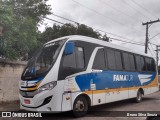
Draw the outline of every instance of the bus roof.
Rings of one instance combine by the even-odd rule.
[[[84,36],[78,35],[69,35],[71,36],[67,36],[52,40],[46,43],[46,44],[50,44],[49,43],[65,39],[71,40],[75,41],[73,40],[78,40],[87,42],[97,44],[108,47],[116,49],[121,50],[128,52],[129,52],[141,55],[149,57],[152,57],[153,59],[153,57],[149,55],[138,51],[138,52],[132,49],[131,49],[117,45],[113,44],[112,43],[101,40],[94,38]]]

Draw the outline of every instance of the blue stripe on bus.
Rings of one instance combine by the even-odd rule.
[[[155,79],[156,73],[156,72],[149,73],[147,72],[130,72],[114,71],[103,71],[100,73],[89,73],[76,76],[76,78],[75,79],[81,91],[85,91],[86,89],[90,89],[90,83],[93,82],[93,84],[96,84],[96,90],[102,90],[108,88],[118,88],[123,87],[123,88],[127,87],[131,87],[136,86],[146,85],[150,83]],[[124,82],[123,80],[117,81],[119,80],[115,81],[113,80],[114,75],[125,75],[129,76]],[[143,85],[142,82],[140,80],[139,76],[142,76],[143,80],[142,81],[144,80]],[[130,76],[132,77],[134,78],[130,78]],[[144,81],[147,80],[147,82]],[[150,77],[147,77],[148,76]]]

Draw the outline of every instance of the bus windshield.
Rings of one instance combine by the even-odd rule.
[[[22,80],[31,80],[39,77],[43,77],[48,73],[50,69],[53,65],[55,62],[62,47],[65,41],[63,40],[59,41],[58,41],[47,44],[37,52],[34,55],[29,61],[26,68],[25,69],[22,75]]]

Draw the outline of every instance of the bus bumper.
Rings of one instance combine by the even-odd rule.
[[[49,112],[53,112],[57,113],[61,112],[61,100],[62,98],[58,100],[57,100],[56,96],[53,96],[53,94],[51,94],[46,91],[47,92],[43,92],[45,93],[35,95],[33,98],[27,98],[23,97],[20,93],[19,95],[20,101],[20,109],[30,111],[40,112],[44,113]],[[59,106],[57,105],[58,103],[59,105]]]
[[[21,104],[20,105],[20,109],[22,110],[34,112],[47,113],[59,113],[62,111],[51,111],[51,110],[50,106],[46,105],[42,106],[38,108],[32,108],[24,106]]]

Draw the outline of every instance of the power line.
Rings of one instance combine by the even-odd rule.
[[[154,54],[154,50],[152,44],[150,44],[151,48]]]
[[[92,27],[94,29],[98,31],[100,31],[111,35],[121,38],[126,39],[128,39],[122,36],[118,35],[117,35],[113,33],[112,33],[102,30]],[[51,14],[58,17],[69,21],[77,24],[82,24],[76,21],[72,20],[71,20],[67,18],[65,18],[56,14]],[[91,26],[85,25],[89,27]]]
[[[113,33],[108,32],[103,30],[92,27],[90,28],[92,28],[98,31],[99,31],[112,35],[123,39],[128,40],[142,44],[143,44],[145,43],[135,41],[131,39],[129,39],[125,37],[118,35],[117,35]],[[64,19],[77,24],[82,24],[78,22],[77,21],[66,18],[56,14],[51,14],[58,17],[62,19]],[[89,27],[91,26],[85,25]]]
[[[72,0],[72,1],[85,8],[88,9],[93,12],[99,15],[111,20],[111,21],[119,24],[119,25],[123,25],[122,26],[130,29],[130,28],[126,26],[126,24],[119,22],[109,17],[104,15],[99,12],[97,12],[97,11],[86,6],[74,0]],[[135,31],[139,32],[141,31],[137,30]]]
[[[51,14],[55,16],[63,19],[74,23],[79,24],[78,22],[71,20],[66,18],[53,13]]]
[[[109,39],[119,41],[123,42],[137,45],[144,46],[144,44],[142,43],[137,44],[139,43],[135,41],[137,43],[127,41],[120,39],[115,38],[111,38]],[[43,17],[54,22],[60,23],[64,25],[65,23],[60,22],[47,17]],[[79,22],[78,24],[80,24]],[[89,25],[88,27],[90,27]],[[101,29],[100,31],[102,31]],[[91,28],[92,28],[92,27],[91,26]],[[93,29],[94,29],[94,28],[93,27]],[[106,32],[105,31],[105,33],[106,33]]]
[[[109,39],[119,41],[132,44],[143,46],[145,45],[142,44],[135,43],[127,41],[126,41],[119,39],[115,38],[111,38]],[[45,17],[43,17],[54,22],[61,23],[62,24],[66,24],[61,22]]]
[[[88,9],[93,12],[97,14],[106,18],[107,19],[111,20],[111,21],[119,24],[124,26],[125,24],[119,22],[111,18],[100,13],[95,10],[88,7],[74,0],[72,0],[72,1],[85,8]]]
[[[150,38],[149,40],[150,40],[159,35],[160,33],[157,33],[157,34]]]
[[[152,43],[148,42],[151,44],[157,46],[157,44]]]
[[[149,50],[149,46],[148,49],[150,53],[152,56],[153,57],[154,57],[150,49]]]
[[[152,44],[150,44],[151,47],[154,52],[154,50]]]
[[[133,19],[137,20],[132,16],[131,16],[120,10],[115,7],[112,6],[102,0],[99,0],[100,2],[104,4],[108,7],[109,7],[122,14],[132,19],[133,22],[134,20]]]
[[[120,39],[114,38],[110,38],[110,39],[123,42],[137,45],[144,46],[145,46],[143,43],[131,40],[134,42],[125,41]],[[124,38],[124,37],[113,34],[102,30],[91,27],[92,28],[99,31],[106,33],[108,33],[115,36],[119,37]],[[45,17],[44,18],[52,21],[55,22],[65,25],[65,23],[60,22],[56,20],[50,19],[52,18]],[[75,23],[80,24],[80,23],[74,21],[60,16],[56,15],[56,16],[60,17],[69,21],[71,21]],[[160,34],[159,32],[158,34],[157,34],[151,38],[149,39],[153,39],[155,37]],[[156,44],[148,42],[151,44],[149,45],[154,45],[156,46]],[[153,50],[153,47],[151,46],[152,48]],[[127,40],[126,37],[125,39]],[[88,27],[90,27],[89,25]],[[55,14],[54,13],[54,15],[55,15]],[[128,38],[128,40],[129,40],[129,39]],[[137,43],[134,43],[135,42]],[[138,43],[139,43],[139,44],[138,45]]]
[[[102,0],[99,0],[99,2],[103,3],[104,5],[106,5],[106,6],[111,8],[116,11],[128,17],[132,20],[132,23],[133,23],[133,21],[135,22],[135,21],[138,21],[135,19],[136,18],[130,15],[126,14],[126,13],[118,9],[116,7],[111,6],[110,4],[107,3]],[[138,32],[142,32],[140,30],[137,30],[135,29]],[[134,20],[133,19],[134,19]]]
[[[126,2],[127,5],[131,8],[138,12],[144,17],[148,19],[151,19],[149,17],[145,15],[140,11],[135,8],[128,3]]]
[[[159,18],[156,16],[152,14],[154,13],[152,13],[147,9],[138,3],[133,0],[130,0],[145,11],[149,12],[148,13],[156,18]]]
[[[136,45],[145,46],[143,43],[139,43],[139,45],[137,41],[135,41],[136,43],[123,40],[115,38],[111,38],[109,39],[119,41],[132,44]],[[65,25],[65,23],[60,22],[47,17],[43,17],[45,18],[54,22],[55,22]],[[97,30],[102,31],[106,33],[105,31],[97,29]],[[79,24],[81,23],[76,22]],[[96,29],[92,27],[91,27],[91,28]],[[73,22],[75,22],[74,20]],[[89,27],[91,26],[87,26]],[[63,18],[63,17],[62,16],[62,18]],[[67,19],[67,18],[66,17],[66,19]],[[68,18],[68,20],[69,20],[69,19]]]
[[[144,44],[140,44],[132,42],[126,41],[119,39],[115,38],[111,38],[109,39],[114,40],[123,42],[133,44],[142,46],[146,46]]]
[[[60,22],[49,18],[47,17],[43,17],[46,19],[59,23],[64,25],[65,23]]]
[[[107,32],[93,27],[92,28],[98,31],[100,31],[114,36],[121,38],[126,39],[125,37],[118,35],[117,35],[113,33]],[[78,22],[64,17],[60,16],[56,14],[52,14],[54,13],[51,14],[62,19],[64,19],[77,24],[82,24]],[[86,25],[86,26],[90,27],[91,26]]]
[[[159,18],[158,20],[148,22],[144,23],[142,23],[142,25],[146,25],[146,35],[145,48],[145,53],[147,53],[147,49],[149,40],[148,35],[148,31],[149,25],[155,23],[160,22]]]

